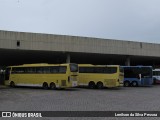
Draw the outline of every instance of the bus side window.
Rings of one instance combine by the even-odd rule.
[[[83,67],[79,67],[79,73],[84,73],[84,71],[85,71]]]
[[[50,67],[44,67],[44,71],[45,75],[46,73],[50,73]]]
[[[36,73],[36,68],[34,67],[25,67],[24,69],[25,73]]]
[[[59,69],[59,73],[66,73],[66,69],[68,69],[64,66],[60,66]]]
[[[44,73],[44,71],[43,67],[36,67],[36,73]]]
[[[106,67],[105,69],[105,73],[109,74],[113,74],[117,72],[117,67]]]
[[[54,66],[50,67],[50,72],[53,73],[59,73],[59,66]]]

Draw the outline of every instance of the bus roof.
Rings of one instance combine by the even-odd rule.
[[[152,66],[122,66],[120,66],[125,68],[126,67],[126,68],[129,67],[140,67],[138,68],[144,67],[148,67],[152,68]]]
[[[87,64],[78,64],[78,66],[88,67],[86,66],[93,67],[119,67],[121,65],[99,65]]]
[[[160,71],[160,69],[153,69],[153,71]]]
[[[62,66],[70,64],[76,64],[74,63],[69,63],[59,64],[55,64],[41,63],[36,63],[34,64],[25,64],[21,65],[9,66],[7,67],[27,67],[32,66],[30,67],[43,66]]]

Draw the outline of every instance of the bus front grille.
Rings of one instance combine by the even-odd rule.
[[[66,86],[66,80],[61,80],[61,84],[62,86]]]

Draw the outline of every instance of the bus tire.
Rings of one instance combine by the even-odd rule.
[[[102,82],[98,82],[97,84],[97,88],[100,89],[104,88],[103,87],[103,83]]]
[[[43,84],[43,89],[48,89],[48,85],[45,81]]]
[[[55,88],[56,90],[56,86],[55,83],[51,82],[53,83],[50,83],[50,89],[54,90]]]
[[[15,84],[12,80],[10,83],[10,87],[15,87]]]
[[[133,87],[137,87],[138,85],[139,84],[135,81],[133,81],[132,84]]]
[[[124,83],[124,87],[129,87],[130,86],[130,82],[129,81],[125,81]]]
[[[89,81],[88,87],[92,89],[95,88],[95,84],[92,80],[90,83]]]

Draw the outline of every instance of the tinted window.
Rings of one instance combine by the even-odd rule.
[[[66,71],[67,67],[65,66],[52,66],[54,67],[50,67],[50,72],[53,73],[66,73]]]
[[[25,68],[19,67],[16,68],[15,66],[13,69],[12,67],[12,73],[25,73]]]
[[[73,72],[78,72],[78,65],[76,64],[70,64],[70,71]]]
[[[135,73],[133,68],[132,68],[126,67],[128,68],[124,68],[124,77],[127,78],[135,78],[139,76],[135,74],[137,73]]]
[[[117,67],[109,67],[105,68],[105,73],[111,73],[112,74],[113,73],[117,73]]]
[[[36,69],[36,73],[44,73],[44,68],[42,67],[35,67]]]
[[[35,73],[41,73],[39,74],[46,73],[66,73],[66,71],[67,67],[65,66],[48,66],[50,67],[46,66],[44,67],[15,67],[12,69],[12,73],[15,74],[20,74]]]
[[[112,74],[117,72],[117,68],[115,67],[79,67],[79,72],[82,73],[105,73]]]
[[[34,67],[25,67],[27,68],[23,68],[25,69],[25,73],[36,73],[36,68]]]
[[[44,67],[44,68],[43,72],[46,73],[50,73],[51,67]]]
[[[94,73],[94,68],[92,67],[79,67],[79,73]]]
[[[58,73],[59,71],[59,67],[57,66],[53,67],[50,67],[50,73]]]
[[[156,76],[160,76],[160,71],[153,71],[153,75]]]
[[[146,75],[147,76],[151,77],[152,75],[152,69],[148,67],[124,67],[124,77],[127,78],[139,78],[139,74],[141,74],[141,76],[143,79]]]
[[[143,67],[141,70],[142,77],[146,77],[147,76],[152,77],[152,68],[147,67]]]
[[[65,66],[61,66],[59,69],[59,73],[66,73],[66,71],[67,67]]]

